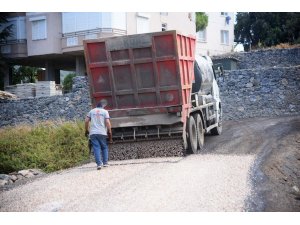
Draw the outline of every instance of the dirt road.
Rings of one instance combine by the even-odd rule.
[[[206,136],[206,147],[201,154],[182,157],[118,161],[111,162],[110,167],[97,171],[93,163],[48,175],[0,193],[0,211],[299,211],[300,183],[299,171],[300,157],[300,116],[294,117],[254,119],[225,122],[222,136]]]
[[[207,142],[206,149],[203,154],[243,155],[252,154],[256,156],[255,161],[250,171],[251,185],[252,192],[246,202],[247,211],[300,211],[300,116],[294,117],[269,118],[254,119],[250,119],[238,121],[231,121],[225,122],[223,135],[215,137],[216,136],[207,137]]]

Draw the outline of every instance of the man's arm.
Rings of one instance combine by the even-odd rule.
[[[91,117],[86,116],[85,121],[85,136],[88,136],[89,134],[89,124],[91,119],[89,118]]]
[[[112,134],[111,127],[110,119],[105,119],[105,121],[108,133],[109,138],[109,142],[112,143],[113,142],[112,138]]]

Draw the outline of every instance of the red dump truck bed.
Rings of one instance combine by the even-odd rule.
[[[195,38],[190,36],[185,36],[174,31],[167,31],[161,32],[122,36],[91,40],[84,41],[84,49],[87,69],[90,85],[90,90],[93,106],[94,106],[101,100],[107,102],[106,108],[109,112],[113,120],[113,127],[119,127],[126,126],[124,120],[133,121],[130,117],[134,117],[134,120],[139,121],[138,116],[152,116],[153,118],[142,122],[141,125],[147,125],[147,121],[151,125],[155,124],[155,115],[162,115],[162,122],[169,118],[166,114],[171,113],[181,112],[180,120],[184,123],[190,106],[190,95],[194,69],[193,65],[195,56]],[[122,118],[122,124],[117,122],[117,118]]]

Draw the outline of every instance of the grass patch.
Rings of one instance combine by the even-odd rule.
[[[87,140],[84,134],[84,121],[70,122],[47,121],[34,126],[24,125],[13,127],[7,127],[0,130],[0,173],[5,173],[5,174],[23,169],[34,168],[39,168],[46,172],[51,172],[72,167],[78,165],[89,158],[89,153],[87,145]]]

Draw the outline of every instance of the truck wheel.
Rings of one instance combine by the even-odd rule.
[[[204,145],[204,132],[202,120],[200,114],[196,114],[196,118],[195,118],[196,120],[197,134],[198,148],[200,152],[203,149]]]
[[[222,110],[220,106],[218,113],[219,119],[218,124],[219,125],[211,130],[211,134],[216,135],[220,135],[222,132]]]
[[[189,152],[187,153],[192,153],[196,154],[197,152],[197,130],[196,123],[193,116],[190,116],[188,122],[188,143],[189,149],[188,147]]]

